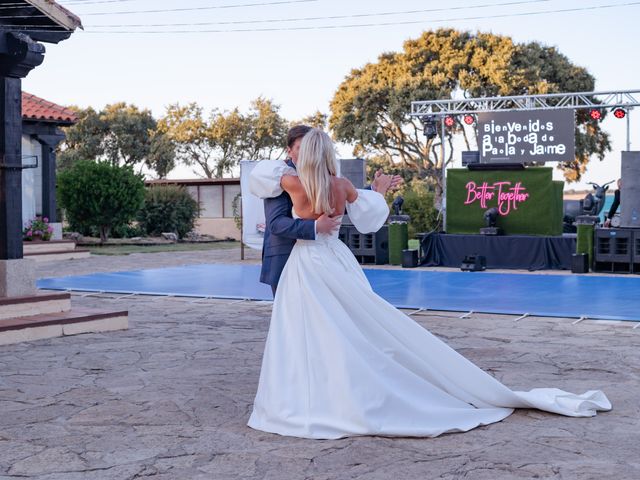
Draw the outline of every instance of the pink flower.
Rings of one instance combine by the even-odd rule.
[[[33,234],[34,233],[30,230],[28,230],[26,234],[27,236],[31,237]]]
[[[48,228],[48,232],[51,233],[52,233],[54,229],[52,228],[54,227],[49,226]]]
[[[48,223],[49,221],[48,217],[43,217],[43,219],[42,219],[44,223]]]

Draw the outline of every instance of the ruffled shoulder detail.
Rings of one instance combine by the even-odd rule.
[[[362,233],[370,233],[377,232],[385,223],[389,215],[389,208],[384,198],[381,194],[371,190],[357,189],[358,196],[356,200],[352,203],[347,202],[346,207],[349,218],[358,231]]]
[[[280,184],[282,175],[297,175],[296,170],[288,165],[283,160],[262,160],[257,163],[251,172],[249,180],[249,188],[252,194],[260,198],[271,198],[276,197],[282,194],[283,190]]]

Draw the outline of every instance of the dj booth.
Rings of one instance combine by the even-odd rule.
[[[441,266],[459,268],[465,256],[474,255],[481,255],[486,258],[486,268],[497,269],[523,269],[530,270],[553,269],[571,269],[572,254],[576,252],[576,234],[566,234],[562,236],[537,236],[519,235],[499,236],[431,233],[420,235],[421,265],[426,266]]]

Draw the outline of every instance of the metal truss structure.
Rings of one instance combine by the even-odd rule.
[[[589,109],[593,108],[604,109],[620,107],[625,109],[640,106],[640,90],[628,90],[624,91],[588,92],[530,95],[476,98],[421,101],[416,101],[411,103],[411,115],[419,117],[432,115],[439,116],[448,115],[471,114],[483,112],[491,112],[511,110],[524,111],[539,110],[574,109]]]

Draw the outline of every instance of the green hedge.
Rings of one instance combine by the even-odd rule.
[[[196,220],[200,214],[200,208],[198,204],[183,186],[154,186],[147,189],[143,205],[139,212],[137,217],[141,230],[149,235],[158,235],[165,232],[172,232],[177,234],[179,238],[183,238],[187,233],[193,230]]]

